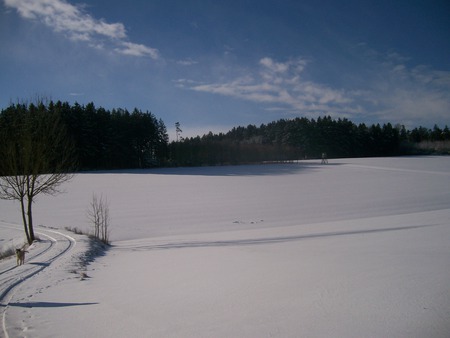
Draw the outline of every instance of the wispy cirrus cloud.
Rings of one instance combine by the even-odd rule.
[[[121,23],[109,23],[102,19],[95,18],[85,11],[82,6],[73,5],[64,0],[4,0],[5,7],[16,9],[20,16],[25,19],[34,20],[38,20],[55,31],[64,34],[71,40],[87,42],[90,46],[98,48],[106,48],[107,45],[111,45],[113,50],[122,54],[136,56],[148,56],[154,59],[159,59],[159,53],[157,49],[140,44],[129,42],[126,32],[125,26]]]
[[[408,65],[409,59],[395,53],[391,53],[385,56],[378,56],[378,62],[372,71],[378,75],[368,79],[369,89],[360,95],[361,100],[372,103],[371,110],[383,120],[395,120],[400,123],[409,124],[415,124],[419,123],[426,124],[431,122],[436,123],[448,123],[450,111],[450,71],[437,70],[425,65]]]
[[[379,55],[367,64],[368,71],[359,75],[364,78],[364,88],[356,88],[349,85],[344,88],[337,88],[305,78],[305,69],[310,66],[309,62],[301,58],[280,62],[268,57],[261,58],[255,69],[228,81],[209,83],[199,83],[191,80],[183,79],[177,81],[176,86],[196,91],[220,95],[260,103],[265,110],[272,111],[280,110],[294,114],[310,116],[325,114],[347,118],[370,116],[390,122],[410,124],[425,123],[430,120],[447,122],[450,111],[450,71],[438,71],[423,65],[411,67],[407,64],[408,59],[397,54],[392,53],[384,56]]]
[[[199,62],[189,58],[187,59],[185,59],[176,61],[177,64],[183,66],[190,66],[198,64]]]
[[[196,91],[222,95],[265,104],[267,110],[283,110],[298,113],[310,114],[319,113],[327,113],[333,115],[340,111],[349,111],[353,110],[350,104],[353,100],[352,95],[343,90],[335,89],[303,79],[302,74],[308,62],[302,58],[289,60],[285,62],[278,62],[267,56],[259,60],[256,71],[241,76],[226,82],[217,83],[201,84],[186,80],[179,80],[176,85]]]

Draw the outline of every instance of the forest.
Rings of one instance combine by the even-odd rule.
[[[66,137],[71,140],[73,149],[70,150],[75,158],[74,170],[100,170],[142,168],[165,165],[168,157],[168,137],[167,130],[162,120],[157,118],[151,113],[135,109],[131,112],[121,109],[114,109],[110,111],[103,108],[96,108],[94,104],[81,105],[50,101],[46,104],[41,102],[37,104],[13,104],[0,112],[0,139],[4,140],[3,144],[6,144],[5,135],[14,135],[14,133],[35,133],[39,128],[39,120],[50,116],[54,121],[58,120],[58,128],[64,128]],[[40,142],[39,138],[33,142]]]
[[[0,112],[0,147],[14,139],[20,140],[19,133],[33,133],[39,124],[38,116],[46,116],[58,121],[58,128],[63,128],[72,145],[71,153],[74,157],[74,171],[126,169],[174,166],[195,166],[241,164],[300,160],[320,158],[324,152],[330,158],[387,156],[415,155],[435,153],[449,154],[450,130],[446,125],[443,130],[436,125],[431,129],[420,127],[408,131],[403,125],[379,124],[367,125],[363,123],[357,125],[347,119],[334,119],[329,116],[320,117],[316,119],[301,117],[290,119],[283,119],[258,126],[252,125],[236,127],[226,133],[215,134],[211,132],[205,135],[187,138],[180,137],[170,143],[165,123],[148,111],[119,109],[106,110],[91,103],[83,105],[49,101],[35,104],[12,104]],[[51,145],[54,152],[60,151],[56,145]],[[182,130],[177,122],[177,134]],[[24,147],[16,143],[15,147]]]
[[[363,123],[358,125],[346,119],[332,119],[329,115],[315,119],[301,118],[283,119],[259,126],[236,127],[226,133],[216,134],[210,133],[201,137],[186,138],[181,141],[169,143],[172,165],[189,166],[214,165],[289,161],[320,158],[325,152],[329,158],[393,156],[439,153],[449,155],[450,133],[448,126],[441,130],[436,124],[433,129],[421,127],[408,131],[403,125],[379,124],[368,126]]]

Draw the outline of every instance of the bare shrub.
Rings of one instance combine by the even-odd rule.
[[[65,227],[66,230],[74,233],[80,235],[88,235],[84,233],[83,230],[80,229],[76,227]]]
[[[109,204],[107,198],[102,196],[101,194],[99,198],[94,192],[89,208],[87,212],[87,216],[94,229],[93,236],[106,244],[109,244],[110,222]]]

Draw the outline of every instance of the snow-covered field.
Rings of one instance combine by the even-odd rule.
[[[65,187],[66,193],[55,197],[40,197],[34,205],[35,220],[41,241],[30,248],[25,265],[15,268],[15,258],[0,262],[0,285],[2,334],[8,337],[450,337],[450,156],[331,160],[328,166],[312,161],[290,164],[201,168],[185,168],[79,174]],[[77,261],[90,246],[86,238],[63,230],[66,226],[89,230],[86,214],[93,192],[108,198],[112,221],[111,232],[113,247],[86,268],[88,277],[81,281]],[[2,249],[19,243],[21,232],[18,204],[0,200],[0,245]]]

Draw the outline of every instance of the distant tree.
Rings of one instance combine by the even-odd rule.
[[[168,147],[169,139],[166,126],[165,125],[162,119],[158,119],[157,130],[158,134],[157,141],[157,145],[155,153],[156,158],[159,159],[160,163],[163,164],[166,162],[168,155]]]
[[[450,131],[447,125],[446,125],[443,131],[443,136],[444,140],[450,140]]]
[[[423,127],[418,127],[420,128],[415,128],[411,131],[410,136],[410,140],[415,143],[419,143],[423,141],[428,141],[430,132],[427,128]]]
[[[444,140],[444,131],[442,130],[435,124],[433,129],[431,132],[431,136],[430,134],[431,141],[439,141]]]
[[[28,106],[24,104],[13,105],[1,112],[0,119],[0,199],[17,200],[20,204],[24,229],[28,243],[31,244],[35,239],[32,209],[33,203],[39,194],[55,195],[60,193],[59,187],[73,177],[76,162],[73,144],[68,136],[59,116],[54,110],[48,111],[42,101]]]
[[[176,130],[176,139],[177,143],[180,139],[181,142],[182,138],[181,136],[182,130],[180,126],[180,122],[176,122],[175,124]]]

